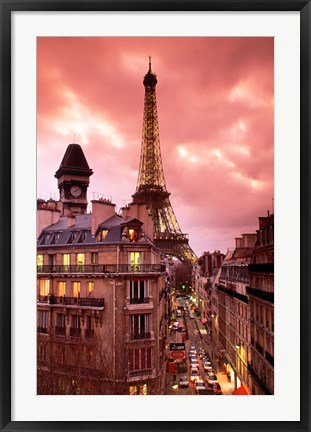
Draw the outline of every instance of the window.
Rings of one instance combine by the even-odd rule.
[[[137,229],[131,228],[128,229],[128,234],[130,242],[137,242],[138,238],[138,233]]]
[[[129,282],[130,286],[130,303],[134,304],[141,303],[146,303],[149,301],[148,296],[148,292],[147,283],[149,283],[145,280],[133,280]]]
[[[39,310],[37,314],[37,327],[38,333],[47,333],[48,331],[48,323],[49,319],[48,318],[49,313],[50,312],[46,311]]]
[[[98,264],[98,252],[92,252],[91,255],[91,264]]]
[[[51,244],[56,244],[60,237],[60,233],[55,233],[51,235],[53,236],[52,237],[50,243]]]
[[[143,385],[137,386],[130,386],[129,390],[129,394],[132,395],[147,395],[148,393],[147,383]]]
[[[92,281],[88,281],[87,284],[87,295],[91,295],[94,291],[94,282]]]
[[[78,271],[82,271],[83,269],[83,267],[85,263],[85,254],[83,253],[78,253],[77,256],[77,261]]]
[[[143,314],[145,315],[132,315],[131,318],[131,339],[139,339],[150,338],[149,327],[149,315]]]
[[[106,229],[102,229],[104,230],[101,230],[97,238],[98,243],[99,242],[105,240],[106,237],[108,233],[108,230]]]
[[[83,243],[85,241],[86,237],[86,232],[84,231],[83,230],[80,234],[79,238],[78,239],[77,243]]]
[[[74,242],[77,236],[77,233],[76,232],[72,232],[69,237],[67,241],[67,244],[70,244]]]
[[[88,315],[86,317],[86,321],[85,336],[86,338],[90,338],[90,337],[94,336],[94,331],[92,327],[92,317]]]
[[[73,297],[76,298],[80,296],[81,282],[73,282],[72,286],[73,292]]]
[[[40,245],[44,245],[48,242],[49,236],[49,234],[43,234],[40,241]]]
[[[56,322],[55,333],[58,335],[65,335],[65,315],[57,313],[56,316]]]
[[[50,280],[48,279],[40,279],[39,282],[39,294],[40,298],[44,299],[45,297],[46,299],[50,292]]]
[[[64,281],[58,281],[57,284],[58,292],[58,296],[61,297],[65,296],[66,294],[66,282]]]
[[[152,365],[151,363],[152,353],[152,349],[150,346],[149,348],[145,348],[130,350],[128,352],[128,365],[130,373],[131,371],[142,370],[151,369]]]
[[[131,270],[134,271],[140,271],[140,266],[142,259],[142,253],[140,252],[130,252],[130,260]]]
[[[43,267],[43,254],[38,254],[37,257],[37,271],[42,271]]]
[[[72,314],[71,319],[70,336],[80,336],[81,331],[80,322],[80,317],[77,315],[73,315]]]
[[[66,253],[64,253],[62,257],[63,269],[63,271],[69,271],[70,269],[70,254]]]

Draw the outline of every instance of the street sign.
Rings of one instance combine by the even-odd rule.
[[[170,351],[185,351],[185,343],[170,343]]]
[[[173,359],[184,359],[185,357],[185,351],[171,351],[170,353],[170,357]]]

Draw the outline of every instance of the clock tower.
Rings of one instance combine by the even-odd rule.
[[[80,144],[69,144],[66,151],[59,168],[56,172],[55,175],[58,181],[58,186],[60,193],[60,200],[63,204],[63,214],[66,215],[70,213],[79,214],[87,212],[87,189],[89,185],[89,178],[93,173],[92,169],[90,169]]]

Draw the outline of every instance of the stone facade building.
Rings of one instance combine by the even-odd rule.
[[[259,218],[259,228],[257,232],[257,242],[254,251],[251,265],[249,266],[250,282],[247,292],[249,297],[250,317],[251,345],[251,354],[248,366],[252,377],[252,390],[253,394],[274,394],[274,214]]]
[[[160,259],[160,253],[153,243],[153,225],[145,206],[131,204],[124,208],[121,215],[116,214],[116,208],[109,198],[97,196],[92,202],[92,211],[87,213],[87,190],[92,172],[79,144],[70,144],[67,149],[61,164],[55,175],[58,181],[60,200],[38,201],[37,284],[37,348],[38,394],[162,394],[164,390],[165,362],[165,347],[167,335],[168,297],[165,282],[166,270]]]

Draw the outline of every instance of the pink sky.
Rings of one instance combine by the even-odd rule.
[[[53,193],[58,200],[57,181],[54,177],[68,144],[75,142],[80,144],[94,173],[91,179],[88,196],[89,202],[93,197],[93,192],[111,196],[118,209],[130,201],[136,188],[141,144],[144,95],[143,77],[147,73],[149,55],[152,56],[152,71],[157,74],[157,101],[162,159],[167,189],[171,194],[171,203],[182,231],[189,234],[191,246],[197,255],[217,249],[224,251],[234,246],[234,238],[246,232],[255,232],[258,227],[258,217],[272,210],[274,190],[274,38],[38,38],[38,81],[37,194],[48,198]]]

